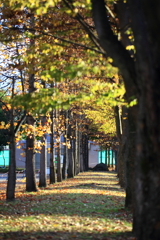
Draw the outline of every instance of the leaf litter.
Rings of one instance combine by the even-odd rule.
[[[43,239],[68,240],[72,239],[79,240],[87,239],[100,240],[136,240],[132,233],[132,213],[128,210],[124,209],[125,193],[123,189],[118,184],[118,180],[115,172],[83,172],[72,179],[68,179],[60,183],[49,185],[45,188],[38,189],[38,192],[31,193],[25,192],[24,185],[17,185],[16,192],[16,201],[12,202],[5,202],[5,191],[0,189],[0,240],[3,239]]]

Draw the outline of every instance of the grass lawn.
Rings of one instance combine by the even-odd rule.
[[[5,194],[4,190],[0,190],[0,239],[33,239],[44,239],[67,240],[73,239],[77,240],[88,239],[97,240],[95,239],[106,240],[114,239],[121,240],[133,240],[137,239],[131,234],[132,226],[132,214],[124,209],[124,202],[125,194],[124,190],[119,187],[115,172],[85,172],[80,174],[73,179],[69,179],[61,183],[57,183],[53,185],[49,185],[35,193],[26,193],[22,186],[18,186],[16,190],[16,201],[12,202],[6,202],[4,198]]]

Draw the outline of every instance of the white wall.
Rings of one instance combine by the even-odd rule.
[[[91,142],[89,140],[89,167],[93,168],[95,166],[98,164],[98,157],[99,145],[95,144],[97,143]]]

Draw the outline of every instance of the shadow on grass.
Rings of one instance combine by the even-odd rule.
[[[101,184],[102,178],[91,178],[92,182],[88,182],[84,175],[80,175],[85,178],[77,178],[73,179],[68,183],[65,181],[59,184],[50,185],[46,188],[44,188],[44,191],[39,194],[29,193],[22,195],[18,197],[16,202],[8,204],[0,205],[0,212],[2,208],[3,215],[12,215],[16,214],[21,215],[30,213],[34,215],[41,214],[64,214],[70,216],[74,214],[81,216],[98,216],[104,218],[113,218],[114,216],[110,217],[110,213],[116,212],[124,207],[124,190],[118,187],[116,188],[114,183],[107,184],[110,179],[106,174],[104,179],[106,183]],[[119,213],[120,219],[124,219],[123,214]],[[76,180],[79,179],[79,185],[73,180]],[[96,173],[91,173],[93,174],[88,176],[96,176]],[[112,180],[115,181],[115,179]]]
[[[72,240],[70,239],[79,240],[90,240],[88,239],[97,240],[132,240],[134,236],[132,232],[117,232],[119,233],[111,232],[105,232],[101,233],[95,232],[91,233],[85,232],[78,232],[74,231],[70,232],[61,230],[63,231],[38,231],[32,232],[24,231],[26,232],[21,231],[4,233],[0,234],[0,238],[3,239],[7,239],[26,240],[31,240],[29,239],[36,240],[52,239],[55,240]],[[136,238],[133,239],[136,240]]]
[[[87,183],[89,184],[78,184],[73,186],[65,187],[67,186],[61,187],[56,187],[53,189],[58,189],[56,190],[61,189],[83,189],[81,188],[88,189],[86,188],[90,189],[101,190],[118,191],[124,193],[124,190],[122,188],[116,187],[118,188],[114,187],[110,187],[106,185],[108,184],[105,184],[101,183],[103,184],[89,183],[91,184]]]
[[[114,221],[122,221],[130,223],[132,222],[132,216],[130,212],[124,209],[124,197],[112,195],[94,194],[91,194],[84,191],[89,189],[78,189],[83,191],[79,193],[71,193],[72,188],[67,192],[62,190],[61,192],[36,196],[32,195],[27,196],[27,198],[23,197],[17,198],[17,201],[4,204],[0,206],[0,212],[5,216],[14,216],[15,219],[24,216],[36,216],[40,215],[51,216],[62,216],[69,217],[76,216],[84,218],[89,217],[91,220],[97,218],[102,219],[106,219]]]
[[[90,171],[86,173],[90,173],[88,174],[85,173],[87,172],[83,173],[85,172],[80,173],[80,175],[86,177],[86,178],[91,176],[95,177],[99,177],[100,176],[105,178],[107,173],[107,177],[111,178],[115,178],[117,175],[117,173],[116,172],[104,171],[105,172],[101,171]]]
[[[93,177],[89,176],[91,177],[86,178],[88,177],[84,177],[85,179],[85,181],[90,181],[88,180],[97,181],[108,181],[112,182],[113,181],[114,182],[119,180],[117,179],[114,177],[115,178],[103,177],[100,178],[96,177],[97,178]],[[75,182],[77,180],[83,180],[83,177],[78,177],[74,178]]]
[[[105,173],[112,175],[114,175],[112,174],[116,175],[118,174],[114,171],[97,171],[89,170],[88,172],[89,174],[88,175],[83,172],[83,176],[94,175],[94,176],[98,176],[102,174],[103,175],[104,174],[105,176]]]
[[[92,179],[92,175],[88,178],[81,174],[84,178],[78,177],[69,182],[65,181],[59,184],[51,185],[37,193],[25,193],[17,198],[15,202],[6,203],[0,204],[0,211],[4,221],[4,224],[0,229],[0,239],[16,239],[20,240],[27,239],[44,239],[67,240],[73,239],[78,240],[90,239],[95,240],[109,240],[113,239],[118,240],[131,240],[132,233],[127,231],[131,229],[132,216],[131,212],[124,210],[124,197],[123,190],[115,186],[116,179],[114,178],[112,184],[112,178],[105,176],[101,185],[101,179],[94,174]],[[5,224],[12,224],[13,228],[8,228]],[[79,178],[79,182],[73,182]],[[99,177],[103,177],[103,175],[98,175]],[[88,183],[88,179],[93,181],[89,182]],[[20,225],[24,220],[24,224]],[[31,228],[30,226],[35,226]]]

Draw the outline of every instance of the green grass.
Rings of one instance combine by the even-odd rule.
[[[17,192],[17,200],[14,202],[6,202],[3,200],[0,201],[0,239],[47,239],[66,240],[73,239],[77,240],[86,239],[99,239],[103,240],[116,239],[134,239],[131,232],[132,226],[132,214],[124,209],[124,204],[125,192],[117,184],[116,174],[112,173],[98,173],[89,172],[79,174],[76,178],[52,185],[42,190],[41,189],[36,193]]]

